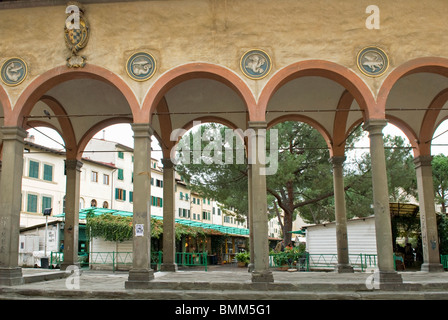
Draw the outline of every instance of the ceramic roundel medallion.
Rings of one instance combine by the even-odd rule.
[[[382,75],[387,71],[389,64],[389,60],[387,54],[381,49],[377,47],[367,47],[361,50],[358,54],[357,59],[357,63],[358,67],[362,73],[368,76],[373,77],[378,77]]]
[[[27,75],[28,71],[26,62],[20,58],[15,57],[9,59],[5,61],[1,67],[1,79],[3,83],[9,86],[16,86],[23,82]]]
[[[269,73],[272,67],[271,59],[268,54],[264,51],[259,49],[254,49],[246,52],[242,57],[240,63],[240,67],[245,76],[251,79],[257,80],[266,77]]]
[[[154,74],[156,70],[156,62],[153,56],[146,52],[139,52],[132,55],[128,60],[126,64],[126,70],[128,74],[133,80],[140,81],[144,81],[150,79]]]

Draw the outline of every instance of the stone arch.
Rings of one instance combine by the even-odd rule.
[[[135,119],[140,112],[140,106],[135,95],[129,86],[118,76],[106,69],[95,65],[87,64],[84,68],[74,69],[70,69],[65,66],[56,67],[44,73],[31,82],[20,96],[16,103],[11,116],[5,121],[5,125],[12,126],[23,126],[24,117],[33,107],[36,102],[50,89],[63,82],[74,79],[82,79],[82,78],[98,80],[111,85],[123,94]]]
[[[376,107],[380,113],[386,114],[387,110],[386,105],[391,92],[399,80],[410,75],[420,73],[430,73],[448,77],[448,59],[437,57],[425,57],[408,61],[399,66],[389,74],[382,84],[378,94]],[[408,124],[398,118],[387,114],[386,117],[395,123],[406,135],[410,141],[413,148],[415,157],[423,155],[430,155],[431,151],[431,144],[429,143],[436,128],[436,121],[444,104],[448,101],[448,89],[444,89],[436,95],[427,107],[427,109],[420,124],[420,130],[417,135],[414,130],[412,130]]]
[[[258,112],[257,114],[260,118],[266,112],[269,101],[276,91],[286,83],[296,78],[308,76],[320,76],[334,81],[342,86],[348,91],[358,103],[362,111],[364,111],[364,118],[365,120],[376,115],[374,107],[375,103],[372,92],[363,80],[352,71],[345,67],[329,61],[321,60],[307,60],[291,64],[278,71],[268,82],[263,89],[258,102]]]
[[[143,123],[152,121],[152,115],[158,107],[159,103],[167,92],[181,82],[192,79],[199,78],[213,79],[222,83],[229,87],[238,94],[245,104],[250,118],[256,113],[256,104],[255,99],[251,91],[245,82],[235,73],[231,70],[221,66],[207,63],[191,63],[174,68],[168,71],[161,76],[148,91],[144,99],[142,106],[142,113],[138,120]]]
[[[287,114],[289,115],[284,115],[276,118],[268,123],[267,129],[268,128],[269,129],[278,124],[282,122],[289,121],[293,121],[302,122],[306,123],[315,129],[321,134],[325,141],[329,149],[331,157],[332,155],[332,146],[333,144],[331,136],[327,130],[316,121],[315,120],[303,115],[293,114]]]

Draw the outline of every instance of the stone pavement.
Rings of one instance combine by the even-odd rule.
[[[351,274],[340,274],[333,272],[296,272],[274,271],[274,283],[252,283],[251,276],[246,269],[234,267],[221,269],[211,268],[206,272],[202,270],[181,270],[177,272],[154,272],[155,278],[151,283],[149,289],[126,289],[124,284],[128,277],[128,272],[122,271],[105,271],[83,270],[80,276],[72,275],[58,270],[22,269],[25,280],[25,284],[17,286],[0,286],[0,300],[23,299],[112,299],[117,300],[134,299],[179,300],[293,300],[326,300],[330,299],[345,300],[408,300],[439,299],[448,300],[448,272],[436,273],[414,272],[401,272],[404,284],[391,290],[378,289],[373,281],[373,274],[356,272]]]

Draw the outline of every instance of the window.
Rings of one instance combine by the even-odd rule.
[[[47,196],[42,196],[42,214],[44,211],[44,209],[51,208],[52,206],[52,198]]]
[[[94,182],[98,182],[98,172],[94,171],[92,171],[91,174],[91,181]]]
[[[124,173],[123,169],[118,169],[118,179],[120,180],[124,180]]]
[[[151,196],[151,202],[152,206],[161,207],[163,206],[163,202],[162,198],[158,197]]]
[[[107,201],[104,201],[103,204],[103,208],[108,208],[108,206],[109,206]]]
[[[97,207],[97,200],[96,199],[92,199],[91,202],[91,207]]]
[[[53,181],[53,167],[52,165],[44,164],[43,180],[48,181]]]
[[[126,190],[120,189],[121,188],[116,188],[115,191],[115,199],[120,200],[121,200],[125,201],[126,199]]]
[[[33,194],[28,194],[27,200],[27,212],[37,212],[37,199],[38,199],[37,195]]]
[[[119,151],[118,154],[118,158],[123,159],[124,159],[124,153],[121,151]]]
[[[159,187],[163,187],[163,181],[156,179],[156,186]]]
[[[184,193],[180,192],[180,200],[183,200],[183,194]]]
[[[34,161],[30,160],[29,163],[29,174],[28,176],[32,178],[39,178],[39,162]]]
[[[109,185],[109,175],[105,174],[103,174],[103,184],[105,185]]]
[[[133,200],[133,192],[131,191],[129,191],[129,202],[131,202],[132,204]]]

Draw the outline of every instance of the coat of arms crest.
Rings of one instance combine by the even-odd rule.
[[[67,3],[66,11],[67,17],[64,29],[64,36],[66,45],[72,54],[67,60],[67,66],[73,68],[85,67],[86,62],[86,58],[77,54],[87,45],[89,37],[90,30],[88,22],[84,15],[85,11],[84,7],[79,2],[71,1]]]

